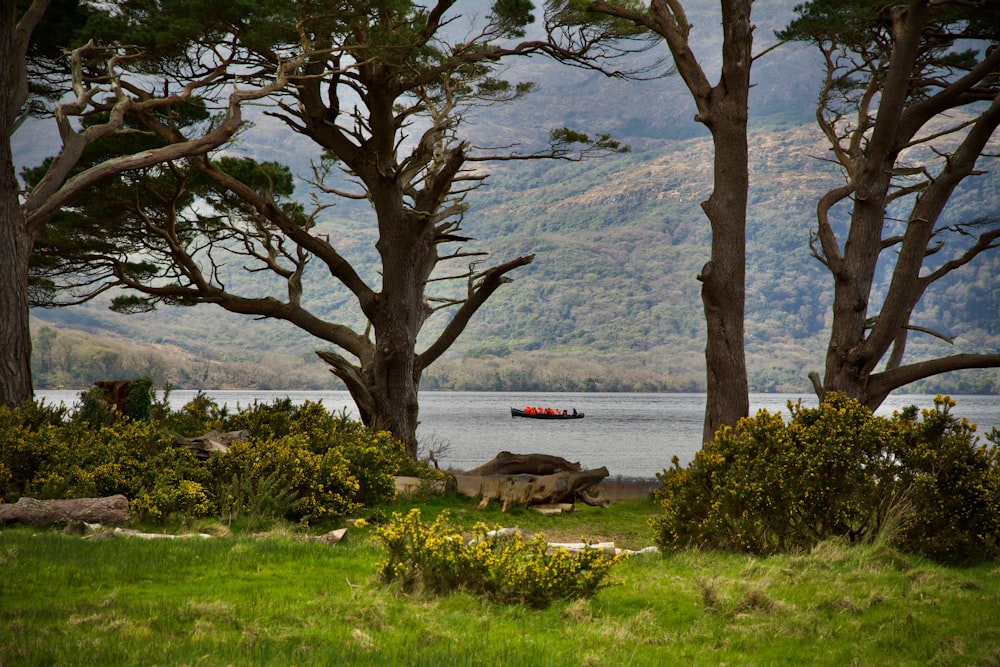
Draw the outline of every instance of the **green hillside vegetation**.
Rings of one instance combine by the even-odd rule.
[[[701,391],[704,387],[704,319],[696,277],[708,255],[708,225],[699,206],[711,189],[711,143],[692,119],[690,100],[675,77],[646,81],[622,81],[545,62],[519,64],[512,75],[536,80],[538,92],[515,104],[475,110],[467,130],[480,145],[527,144],[560,125],[610,132],[633,148],[629,155],[584,162],[507,163],[494,167],[486,186],[470,194],[464,227],[475,240],[467,247],[491,252],[496,262],[535,252],[536,262],[513,273],[514,281],[491,297],[447,356],[424,374],[424,387],[445,389]],[[820,69],[811,50],[787,45],[755,64],[751,117],[751,189],[748,215],[747,360],[751,391],[811,392],[806,374],[823,367],[832,290],[830,275],[809,253],[808,241],[818,196],[841,178],[823,158],[827,147],[811,118]],[[109,313],[104,302],[33,314],[36,327],[51,326],[65,345],[106,346],[126,356],[141,348],[167,366],[161,376],[181,387],[340,388],[313,352],[318,342],[286,325],[244,318],[207,306],[128,316]],[[907,349],[911,357],[1000,350],[1000,256],[993,255],[930,290],[914,323],[954,337],[953,346],[930,336],[915,337]],[[327,211],[320,225],[347,257],[374,268],[370,214],[364,203],[343,201]],[[313,148],[271,119],[261,117],[239,148],[250,155],[287,162],[300,177],[308,174]],[[947,222],[963,221],[1000,211],[1000,175],[993,173],[971,179],[953,198]],[[1000,370],[952,372],[908,387],[913,392],[1000,393]],[[354,325],[361,317],[315,266],[304,297],[320,311]],[[96,371],[71,363],[54,375],[36,358],[36,387],[86,386]],[[788,19],[792,2],[754,8],[759,44]],[[230,266],[227,283],[260,293],[259,276]],[[695,25],[708,32],[713,25],[708,3],[694,3]],[[438,330],[446,322],[441,317],[427,327]]]

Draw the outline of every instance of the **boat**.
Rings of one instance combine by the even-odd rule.
[[[511,407],[511,416],[537,419],[557,420],[574,419],[580,419],[585,417],[584,413],[575,411],[564,414],[560,412],[551,414],[543,413],[529,413],[524,410]]]

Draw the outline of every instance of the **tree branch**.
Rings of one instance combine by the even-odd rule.
[[[421,370],[429,366],[449,348],[466,327],[474,314],[501,285],[510,281],[505,274],[517,268],[530,264],[534,260],[535,254],[520,257],[487,270],[477,282],[470,276],[468,297],[434,343],[422,353],[417,355],[416,366]]]

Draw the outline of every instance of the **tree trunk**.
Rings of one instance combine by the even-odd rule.
[[[718,84],[711,85],[689,42],[691,28],[681,2],[652,0],[646,12],[639,11],[636,4],[593,0],[588,6],[588,10],[619,17],[654,31],[665,39],[678,72],[692,95],[698,110],[695,120],[705,125],[712,133],[714,149],[714,180],[712,196],[701,205],[709,219],[712,232],[711,256],[699,276],[707,327],[706,358],[706,388],[707,396],[703,441],[711,442],[720,427],[736,425],[749,411],[748,387],[744,346],[746,211],[749,184],[747,134],[748,104],[752,51],[751,0],[721,0],[721,20],[723,29],[722,74]]]
[[[15,2],[5,2],[0,10],[0,89],[13,98],[0,101],[0,129],[4,137],[0,151],[0,405],[15,407],[23,404],[31,398],[32,386],[30,360],[31,352],[28,295],[28,266],[32,245],[32,237],[27,231],[19,200],[16,174],[9,140],[21,107],[16,101],[22,80],[24,63],[16,48],[15,29],[17,18]]]
[[[31,350],[27,277],[32,240],[25,230],[17,195],[17,187],[13,177],[13,166],[8,142],[4,142],[0,150],[0,207],[0,405],[12,407],[20,406],[32,397],[32,386],[30,360]]]
[[[712,196],[702,205],[712,227],[711,258],[698,278],[702,281],[701,293],[707,325],[706,358],[706,410],[703,434],[703,442],[711,442],[721,426],[735,426],[749,411],[748,387],[744,343],[746,248],[746,212],[749,182],[748,170],[747,115],[750,78],[752,37],[749,0],[722,1],[722,14],[724,35],[722,79],[704,100],[699,119],[712,131],[714,150],[714,183]]]
[[[405,445],[408,456],[414,461],[417,457],[417,446],[416,432],[418,424],[418,391],[419,375],[415,379],[413,370],[415,353],[412,347],[408,349],[396,343],[383,343],[376,351],[373,366],[366,374],[370,379],[368,391],[373,407],[368,426],[376,431],[388,431]]]

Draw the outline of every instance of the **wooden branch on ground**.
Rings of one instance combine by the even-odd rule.
[[[128,499],[121,494],[107,497],[54,500],[42,500],[26,497],[20,498],[16,503],[0,504],[0,523],[23,523],[33,525],[43,525],[67,521],[79,521],[112,525],[120,525],[126,523],[128,516]]]
[[[548,475],[560,472],[577,472],[581,470],[580,463],[572,463],[565,459],[560,457],[542,454],[514,454],[503,450],[492,460],[470,471],[465,474],[482,476],[495,475],[515,475],[519,474],[542,475]]]

